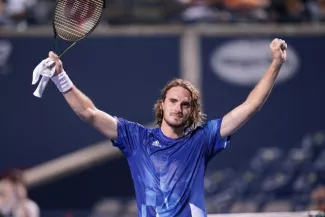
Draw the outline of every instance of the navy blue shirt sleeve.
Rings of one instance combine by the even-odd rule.
[[[145,132],[145,128],[141,125],[137,123],[126,120],[122,118],[119,118],[115,117],[117,121],[117,126],[118,136],[116,140],[112,140],[113,146],[118,147],[122,152],[125,156],[130,156],[134,154],[138,149],[140,144],[141,139]]]

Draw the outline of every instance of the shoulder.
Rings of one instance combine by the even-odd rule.
[[[214,120],[210,120],[203,123],[192,130],[191,133],[192,134],[207,133],[211,131],[218,130],[221,126],[222,119],[212,119]]]
[[[114,117],[117,119],[118,127],[118,134],[121,136],[119,137],[138,138],[133,140],[135,141],[137,140],[141,141],[147,137],[152,136],[156,134],[156,128],[150,128],[139,123],[122,118]]]
[[[210,120],[203,124],[203,126],[204,128],[219,127],[221,126],[222,118],[218,118],[220,119],[216,119]]]
[[[211,127],[211,126],[221,124],[222,119],[211,119],[213,120],[209,120],[205,122],[204,122],[200,125],[199,125],[192,130],[202,130],[206,128]]]
[[[136,122],[132,121],[119,117],[113,117],[116,119],[119,126],[127,126],[139,128],[148,130],[147,129],[147,128],[141,124]]]

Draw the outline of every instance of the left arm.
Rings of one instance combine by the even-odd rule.
[[[273,57],[273,62],[255,87],[251,92],[244,103],[243,103],[234,109],[224,116],[221,127],[220,132],[221,137],[225,137],[231,135],[246,123],[254,114],[260,110],[271,92],[282,65],[286,59],[286,51],[287,47],[286,43],[282,40],[278,39],[274,39],[270,45]]]

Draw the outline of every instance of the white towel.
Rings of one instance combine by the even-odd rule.
[[[52,59],[48,58],[40,62],[35,68],[33,72],[32,85],[35,85],[38,81],[40,78],[40,76],[49,77],[49,78],[53,76],[55,72],[55,63]]]

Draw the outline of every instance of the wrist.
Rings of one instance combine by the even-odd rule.
[[[66,72],[63,70],[61,73],[51,78],[52,80],[55,84],[59,90],[60,92],[64,93],[72,89],[73,85],[73,84]]]
[[[283,61],[275,59],[274,58],[271,64],[273,66],[278,68],[282,66],[283,62]]]

